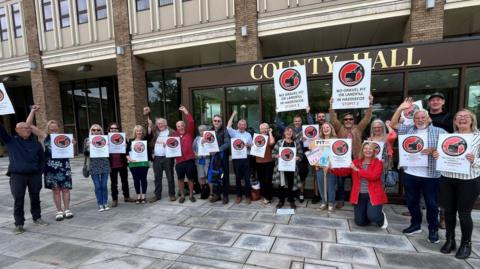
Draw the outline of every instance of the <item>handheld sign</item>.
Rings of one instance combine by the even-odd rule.
[[[343,109],[366,108],[370,107],[369,100],[371,81],[371,65],[372,67],[371,59],[365,59],[361,60],[351,61],[334,62],[333,67],[332,94],[333,101],[332,108],[335,109]]]
[[[278,164],[278,170],[284,172],[294,172],[296,167],[296,148],[294,147],[280,147],[279,149]]]
[[[125,154],[126,152],[126,144],[125,133],[108,133],[109,145],[109,152],[110,154],[114,153],[118,153]]]
[[[180,138],[178,137],[168,137],[165,144],[166,144],[165,149],[165,154],[167,158],[174,157],[178,157],[182,156],[181,145]]]
[[[373,150],[376,158],[380,160],[382,160],[385,143],[386,142],[372,141],[364,141],[363,144],[368,143],[372,145],[373,146]]]
[[[148,161],[147,141],[144,140],[138,141],[133,140],[131,146],[131,150],[129,153],[130,158],[135,161],[138,162],[144,162]]]
[[[414,113],[418,110],[423,108],[422,100],[413,102],[412,107],[409,109],[401,112],[401,119],[403,119],[403,120],[402,124],[409,125],[413,125],[414,123],[413,121]]]
[[[235,139],[231,139],[231,147],[232,159],[246,159],[247,157],[247,147],[245,141],[239,138],[233,138]]]
[[[302,125],[302,134],[304,139],[303,144],[304,147],[308,147],[310,143],[311,142],[317,139],[318,139],[319,133],[319,125],[317,124],[313,125]]]
[[[437,146],[437,150],[439,154],[437,161],[436,169],[440,171],[453,172],[464,174],[469,174],[471,169],[471,164],[466,158],[467,153],[471,152],[471,146],[473,138],[473,134],[439,134],[439,140]]]
[[[274,80],[276,103],[276,111],[279,112],[297,110],[308,108],[308,102],[307,79],[305,66],[297,66],[281,69],[274,70]]]
[[[73,140],[73,135],[71,134],[50,134],[51,147],[52,159],[57,159],[72,158],[74,157]]]
[[[398,135],[399,147],[399,167],[428,167],[428,155],[420,153],[422,150],[428,147],[428,134],[408,134],[406,135]]]
[[[4,85],[3,83],[0,83],[0,115],[15,114],[11,101],[8,95]]]
[[[108,135],[91,135],[89,136],[90,148],[90,157],[93,158],[104,158],[109,157],[108,140]]]
[[[197,156],[208,156],[209,154],[205,149],[203,144],[202,143],[201,139],[197,139],[196,141],[197,145],[196,144],[197,148]]]
[[[210,153],[215,152],[219,152],[219,149],[217,140],[216,136],[215,131],[204,131],[203,136],[204,141],[205,141],[203,145],[206,152]]]
[[[352,140],[350,139],[330,139],[331,147],[331,167],[334,168],[343,168],[350,167],[350,166],[352,162],[351,155],[352,157],[351,149],[352,151],[352,145],[351,147]]]
[[[265,135],[257,134],[255,133],[253,137],[253,144],[250,151],[250,155],[257,156],[257,157],[264,158],[267,145],[269,136]]]
[[[158,136],[154,146],[154,156],[165,156],[165,148],[166,138],[164,137]]]

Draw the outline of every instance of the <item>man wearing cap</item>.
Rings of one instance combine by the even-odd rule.
[[[453,118],[451,114],[443,110],[443,107],[445,103],[445,98],[443,94],[439,92],[435,92],[429,96],[428,101],[429,115],[431,119],[434,126],[441,128],[445,130],[449,133],[453,133]]]

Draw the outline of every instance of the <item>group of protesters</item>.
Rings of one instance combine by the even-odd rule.
[[[252,174],[258,179],[264,205],[272,203],[275,189],[278,196],[277,208],[284,207],[286,198],[292,210],[296,208],[296,199],[303,204],[306,180],[310,171],[314,177],[314,196],[311,203],[321,203],[317,210],[327,210],[331,212],[344,206],[345,194],[345,181],[351,179],[350,203],[354,206],[354,223],[359,226],[374,225],[386,229],[388,222],[382,206],[388,202],[384,182],[387,171],[393,167],[394,143],[398,135],[409,134],[428,134],[428,145],[421,153],[428,155],[428,167],[401,167],[401,171],[410,218],[410,226],[402,231],[405,235],[412,235],[422,232],[421,196],[425,202],[428,231],[428,240],[432,243],[440,243],[438,229],[445,223],[446,229],[446,241],[440,250],[443,254],[456,250],[455,229],[457,212],[460,222],[462,235],[456,258],[467,259],[471,253],[471,239],[473,228],[471,212],[480,192],[480,135],[475,114],[464,108],[453,115],[444,111],[445,98],[442,93],[434,93],[428,97],[428,110],[418,109],[414,111],[412,125],[402,121],[401,112],[413,109],[413,100],[408,98],[400,104],[390,120],[385,122],[379,119],[372,120],[373,108],[373,96],[369,97],[370,105],[359,122],[355,125],[355,113],[345,113],[340,120],[335,109],[329,108],[329,113],[321,112],[314,115],[310,113],[310,108],[306,108],[306,116],[295,115],[292,124],[286,124],[279,113],[275,119],[275,132],[266,122],[259,125],[259,133],[268,137],[264,156],[232,160],[235,177],[235,203],[251,204]],[[178,108],[184,115],[185,121],[177,121],[174,130],[169,128],[166,118],[150,119],[150,108],[144,108],[144,121],[134,127],[127,143],[126,153],[111,153],[109,157],[89,159],[89,173],[93,182],[99,212],[118,206],[118,176],[120,176],[124,201],[142,204],[146,203],[148,171],[152,162],[154,177],[154,196],[147,201],[152,203],[162,199],[162,182],[164,172],[168,183],[168,197],[171,202],[185,203],[188,191],[189,202],[196,202],[194,184],[198,181],[202,198],[212,203],[220,201],[224,204],[229,204],[230,175],[229,166],[230,140],[240,138],[249,148],[254,144],[245,119],[238,119],[236,129],[233,124],[238,112],[234,111],[225,126],[221,115],[213,115],[211,127],[200,125],[195,128],[194,119],[185,106]],[[39,195],[44,175],[45,188],[51,189],[57,212],[55,217],[57,221],[74,217],[70,205],[70,191],[72,187],[72,177],[69,159],[52,159],[50,134],[59,133],[59,123],[49,120],[44,131],[33,124],[35,114],[40,108],[34,105],[26,122],[18,123],[16,127],[17,136],[10,136],[0,124],[0,138],[8,147],[10,161],[8,172],[14,203],[15,233],[24,233],[24,198],[27,187],[29,191],[32,217],[35,224],[48,225],[41,217]],[[319,124],[319,139],[352,139],[352,164],[347,168],[334,168],[317,164],[311,166],[305,154],[317,146],[314,142],[305,146],[302,128],[305,118],[306,124]],[[444,133],[473,134],[472,151],[465,156],[472,165],[469,174],[437,171],[436,164],[439,154],[436,150],[439,136]],[[290,147],[296,151],[296,169],[290,172],[279,169],[279,150],[283,147]],[[134,140],[148,140],[148,161],[136,161],[128,155]],[[205,156],[199,153],[199,146],[206,142],[203,135],[204,131],[215,131],[219,151]],[[165,142],[168,137],[179,137],[182,153],[180,157],[166,157]],[[367,141],[384,142],[385,146],[380,159],[376,158],[374,146]],[[104,135],[102,125],[94,124],[89,129],[89,135]],[[137,198],[132,198],[129,192],[128,169],[132,175]],[[121,132],[118,123],[111,123],[108,128],[109,133]],[[88,138],[84,141],[84,155],[88,158],[91,144]],[[108,204],[108,180],[110,174],[112,203]],[[365,137],[365,130],[370,125],[369,137]]]

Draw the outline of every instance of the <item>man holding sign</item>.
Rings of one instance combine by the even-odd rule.
[[[227,125],[227,129],[232,141],[232,160],[236,178],[236,204],[240,203],[242,199],[242,195],[245,195],[247,205],[251,203],[250,195],[251,189],[250,180],[251,170],[250,166],[250,162],[246,153],[246,148],[252,146],[252,138],[251,134],[247,132],[247,123],[245,119],[240,119],[237,124],[237,130],[232,128],[234,118],[237,114],[237,111],[233,111]],[[238,156],[238,158],[234,159],[234,152],[241,150],[245,153],[244,156]],[[246,183],[242,191],[242,179]]]
[[[429,233],[428,239],[432,243],[439,243],[439,238],[438,231],[439,225],[438,216],[439,212],[437,202],[437,198],[440,174],[436,169],[436,162],[433,156],[436,150],[439,136],[447,131],[432,125],[427,111],[423,109],[415,111],[413,119],[414,125],[399,124],[400,115],[402,111],[410,108],[413,104],[412,98],[407,98],[397,109],[392,117],[391,124],[393,128],[398,129],[398,135],[413,134],[426,135],[428,141],[421,153],[428,156],[428,166],[422,167],[405,167],[404,185],[407,198],[407,203],[409,211],[411,215],[411,225],[407,228],[403,230],[403,234],[412,235],[421,232],[422,214],[420,207],[420,192],[424,195],[427,212],[427,217]]]

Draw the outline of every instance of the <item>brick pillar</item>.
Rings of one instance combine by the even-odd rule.
[[[134,126],[138,124],[143,124],[143,107],[147,105],[147,91],[144,66],[143,60],[133,55],[131,47],[128,18],[129,18],[127,1],[123,0],[113,0],[112,4],[115,38],[116,46],[120,46],[124,48],[124,55],[117,55],[116,59],[118,82],[121,123],[123,130],[128,133],[132,131]]]
[[[59,128],[63,131],[63,122],[61,102],[60,91],[57,73],[54,71],[45,69],[42,62],[37,29],[35,9],[34,1],[23,1],[23,14],[25,22],[25,28],[28,47],[28,56],[30,61],[36,64],[36,68],[30,71],[33,100],[35,104],[39,104],[41,106],[41,110],[36,114],[36,123],[38,127],[45,128],[47,120],[57,120],[59,124]]]
[[[236,61],[241,62],[256,61],[262,58],[261,45],[258,37],[257,18],[258,20],[257,7],[257,0],[239,0],[234,2],[235,4],[235,16],[236,38]],[[241,36],[241,29],[245,24],[247,27],[247,36]]]
[[[406,42],[413,42],[424,41],[439,40],[443,39],[444,15],[444,0],[435,0],[435,7],[431,9],[426,9],[426,0],[411,0],[411,14],[407,23],[405,31],[404,40]]]

